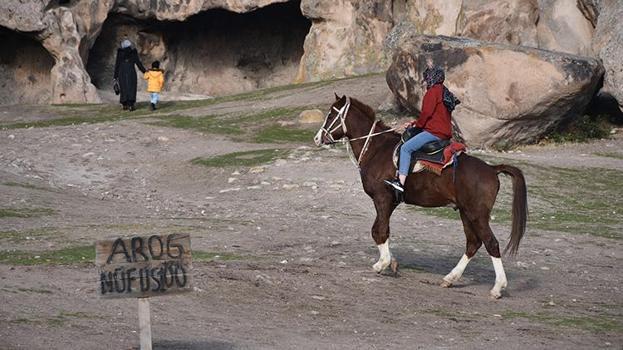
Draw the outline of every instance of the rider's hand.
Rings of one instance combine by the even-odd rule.
[[[412,126],[412,122],[408,122],[404,123],[401,127],[402,129],[406,129]]]

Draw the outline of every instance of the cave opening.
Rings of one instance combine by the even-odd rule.
[[[111,14],[104,24],[101,33],[89,53],[87,69],[95,86],[103,90],[111,90],[116,51],[124,37],[130,39],[137,48],[143,65],[148,68],[153,60],[158,60],[165,71],[165,90],[172,95],[206,95],[215,96],[248,91],[268,87],[292,83],[296,77],[303,52],[303,45],[312,23],[302,15],[299,0],[266,6],[247,13],[240,14],[220,9],[208,10],[192,16],[181,22],[149,20],[140,20],[120,14]]]
[[[50,72],[55,62],[53,58],[45,48],[36,40],[26,35],[0,26],[0,42],[9,50],[0,50],[0,104],[39,104],[51,102],[51,81]]]

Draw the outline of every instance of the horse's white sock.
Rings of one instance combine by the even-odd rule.
[[[491,257],[496,275],[495,285],[491,291],[491,296],[497,299],[501,297],[501,291],[507,287],[507,281],[501,258]]]
[[[377,245],[380,255],[379,260],[373,265],[373,269],[378,273],[382,272],[384,269],[388,267],[391,262],[391,253],[389,249],[389,238],[388,238],[385,243]]]
[[[466,267],[470,261],[471,259],[465,254],[464,254],[458,263],[450,273],[443,278],[443,280],[451,284],[459,280],[461,277]]]

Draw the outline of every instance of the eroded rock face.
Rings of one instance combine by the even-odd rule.
[[[19,103],[34,103],[49,102],[54,103],[77,102],[99,102],[99,98],[84,67],[83,61],[89,48],[88,39],[97,35],[99,29],[112,4],[112,0],[92,1],[73,1],[64,6],[59,5],[59,1],[43,0],[7,0],[0,3],[0,25],[12,29],[22,32],[27,32],[41,44],[52,58],[53,66],[47,67],[49,60],[43,66],[47,70],[47,74],[42,73],[40,68],[32,67],[33,77],[38,76],[36,86],[31,86],[31,91],[20,91]],[[2,64],[3,72],[1,79],[5,80],[13,76],[19,76],[19,70],[13,70],[10,65]],[[0,103],[11,103],[16,101],[0,97]],[[30,59],[26,58],[26,63],[42,59],[36,58]],[[17,83],[17,90],[25,85]]]
[[[458,35],[485,41],[504,43],[534,47],[538,47],[536,24],[539,18],[539,9],[537,0],[471,0],[463,2],[456,30]]]
[[[45,15],[45,9],[50,1],[48,0],[4,0],[0,2],[0,26],[10,29],[22,32],[35,32],[45,30],[45,23],[43,19]]]
[[[3,46],[13,48],[9,50],[0,50],[0,100],[12,104],[50,103],[51,98],[50,88],[51,84],[50,71],[54,64],[54,60],[38,41],[31,37],[0,27],[0,40]]]
[[[309,21],[302,16],[296,2],[267,6],[250,13],[240,14],[223,10],[212,10],[190,17],[185,22],[162,22],[151,20],[141,20],[116,14],[110,15],[91,53],[88,69],[95,85],[100,89],[111,89],[116,50],[123,39],[128,38],[136,45],[143,64],[147,67],[155,60],[160,61],[166,75],[165,91],[173,91],[177,93],[204,95],[221,95],[292,83],[296,76],[303,51],[303,43],[310,27]]]
[[[82,38],[78,30],[76,21],[72,12],[64,7],[59,7],[47,13],[46,20],[46,30],[39,35],[43,45],[55,59],[55,64],[50,73],[51,77],[51,103],[101,102],[94,86],[90,82],[90,78],[84,67],[79,48]]]
[[[444,1],[428,0],[422,0],[404,1],[393,1],[393,12],[394,22],[407,22],[413,24],[421,34],[434,35],[447,35],[452,36],[457,34],[457,21],[463,4],[463,0],[448,0]]]
[[[595,28],[597,24],[597,20],[599,15],[600,10],[600,6],[601,0],[577,0],[577,6],[580,10],[584,16],[592,25]]]
[[[576,1],[566,0],[539,0],[540,4],[540,16],[537,28],[538,34],[539,48],[587,56],[592,55],[591,44],[594,29],[592,24],[584,15],[578,6]]]
[[[601,8],[593,42],[593,49],[595,53],[602,61],[605,68],[604,82],[602,91],[611,95],[617,100],[619,105],[623,108],[623,7],[623,2],[616,0],[601,0]]]
[[[166,70],[168,62],[168,88],[202,94],[225,94],[292,82],[297,74],[305,36],[309,29],[309,21],[300,15],[299,2],[284,0],[103,0],[97,1],[75,0],[66,1],[50,0],[7,0],[0,3],[0,26],[31,33],[55,59],[46,83],[48,92],[45,98],[29,99],[30,94],[24,93],[23,102],[100,102],[97,92],[92,82],[105,89],[110,89],[116,47],[123,38],[128,37],[136,44],[146,65],[157,59],[163,61]],[[270,5],[284,3],[297,9],[301,22],[293,23],[291,13],[278,13],[273,16],[265,16],[260,21],[236,18],[235,13],[256,13]],[[108,16],[119,17],[127,13],[126,22],[104,34],[112,41],[93,48]],[[0,80],[19,75],[14,66],[1,64],[3,75]],[[213,9],[226,9],[231,16],[209,16]],[[87,61],[91,75],[87,74]],[[43,86],[43,79],[36,79]],[[3,99],[0,103],[11,102]],[[226,10],[214,10],[218,13]]]
[[[101,89],[110,90],[115,51],[121,39],[128,37],[135,43],[145,64],[157,59],[161,61],[167,72],[167,89],[178,92],[205,95],[225,94],[287,83],[318,80],[384,71],[390,63],[391,53],[383,47],[393,47],[394,38],[386,34],[399,27],[422,34],[460,36],[495,42],[529,46],[577,54],[599,56],[607,69],[603,88],[622,102],[620,68],[621,19],[620,9],[623,4],[618,0],[391,0],[97,0],[0,0],[0,26],[23,33],[41,43],[53,58],[54,63],[48,78],[35,71],[37,86],[49,85],[48,97],[32,99],[30,92],[22,94],[25,102],[98,102],[99,98],[93,84]],[[10,77],[20,75],[15,66],[0,63],[0,81],[9,81]],[[271,17],[269,8],[280,7],[296,7],[296,12]],[[267,18],[257,19],[260,14]]]
[[[305,53],[301,60],[297,81],[307,81],[316,80],[382,71],[387,67],[387,58],[382,48],[385,37],[393,25],[391,7],[391,2],[382,0],[302,0],[301,7],[303,15],[312,20],[312,26],[304,44]]]
[[[116,0],[115,5],[114,12],[131,16],[140,19],[149,19],[183,21],[192,16],[204,11],[214,9],[225,9],[232,12],[239,13],[247,13],[272,4],[288,2],[290,0],[183,0]]]
[[[453,113],[453,117],[458,126],[460,134],[470,147],[490,146],[501,148],[516,144],[535,142],[558,124],[583,112],[594,93],[603,71],[601,64],[595,59],[541,50],[448,37],[433,37],[405,33],[400,39],[387,75],[388,85],[401,104],[413,112],[419,112],[423,92],[420,87],[426,58],[429,57],[446,69],[446,86],[455,93],[462,102]]]

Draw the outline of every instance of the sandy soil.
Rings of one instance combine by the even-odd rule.
[[[154,349],[467,349],[486,348],[519,349],[623,349],[623,299],[622,295],[623,240],[529,228],[516,259],[504,260],[510,286],[500,301],[487,296],[495,277],[490,260],[482,248],[455,287],[445,290],[438,285],[463,254],[464,238],[460,222],[426,215],[416,209],[400,207],[392,218],[391,249],[402,265],[398,278],[371,271],[379,254],[369,234],[375,213],[371,202],[362,189],[357,172],[341,149],[316,149],[311,143],[271,145],[239,142],[194,131],[154,126],[140,120],[41,128],[0,130],[0,196],[3,208],[52,208],[54,214],[27,218],[2,217],[0,231],[17,233],[11,238],[0,236],[2,251],[19,250],[36,252],[92,244],[95,240],[120,236],[191,232],[193,250],[219,253],[223,258],[194,263],[194,293],[151,299]],[[24,266],[5,262],[0,264],[0,349],[138,349],[137,301],[132,299],[104,300],[97,297],[97,271],[92,263]],[[337,82],[321,87],[275,93],[268,100],[231,102],[185,111],[184,115],[203,115],[288,106],[329,105],[334,91],[352,95],[376,107],[388,93],[382,77],[374,76]],[[498,157],[569,168],[588,167],[623,170],[623,158],[597,157],[595,152],[621,152],[623,138],[615,135],[614,139],[579,145],[531,146],[512,153],[494,153]],[[291,156],[253,169],[246,167],[209,168],[189,163],[191,159],[242,150],[293,147]],[[55,115],[44,108],[12,106],[0,110],[2,122],[51,118]],[[493,225],[502,246],[507,243],[510,228],[506,225]]]

